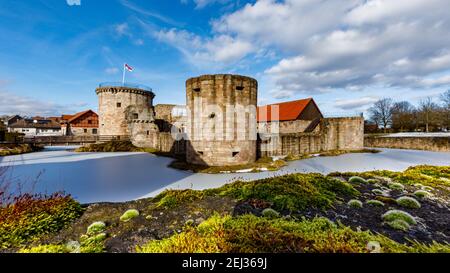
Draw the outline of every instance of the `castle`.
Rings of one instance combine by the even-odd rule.
[[[217,166],[237,165],[255,162],[259,157],[309,154],[335,150],[358,150],[363,148],[364,129],[364,120],[362,116],[334,118],[324,118],[319,109],[312,98],[290,102],[257,107],[258,83],[255,79],[241,75],[217,74],[191,78],[186,81],[186,105],[153,105],[154,94],[151,88],[127,84],[102,84],[96,90],[99,101],[99,139],[129,140],[138,147],[149,147],[178,156],[184,157],[188,163],[200,165]]]

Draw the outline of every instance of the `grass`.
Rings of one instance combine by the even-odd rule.
[[[232,166],[208,166],[192,164],[188,163],[183,160],[176,160],[170,163],[169,166],[176,169],[187,170],[192,171],[196,173],[208,173],[215,174],[219,173],[236,172],[242,170],[248,170],[251,172],[258,172],[264,170],[273,171],[278,170],[283,167],[287,165],[286,161],[282,160],[274,160],[269,157],[264,157],[259,159],[254,163],[236,165]]]
[[[78,148],[74,151],[79,152],[141,152],[156,153],[159,151],[158,150],[151,148],[140,148],[135,146],[129,141],[108,141],[110,142],[92,144]]]
[[[370,246],[376,242],[380,247],[380,252],[446,252],[450,252],[450,246],[436,243],[429,245],[413,242],[409,245],[398,243],[384,236],[374,234],[369,231],[357,231],[340,224],[336,224],[325,218],[316,218],[312,220],[292,221],[281,219],[271,219],[249,215],[237,217],[215,215],[196,227],[189,227],[181,233],[162,240],[153,240],[141,246],[136,247],[137,252],[150,253],[282,253],[291,252],[314,253],[366,253],[372,250]]]
[[[34,152],[38,151],[43,149],[43,146],[26,144],[6,145],[4,145],[0,144],[0,156],[5,156],[16,155]]]

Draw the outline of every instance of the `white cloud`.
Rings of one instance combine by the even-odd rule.
[[[0,91],[0,115],[6,114],[7,115],[20,114],[18,115],[31,116],[37,115],[44,116],[51,116],[60,115],[63,113],[70,113],[77,112],[80,107],[86,107],[87,103],[81,103],[68,105],[64,105],[46,101],[42,101],[34,98],[21,96],[4,91]]]
[[[80,6],[81,4],[81,0],[66,0],[66,3],[70,6],[75,6],[73,5]]]
[[[112,67],[105,69],[105,73],[112,75],[118,74],[119,73],[119,69],[115,67]]]
[[[369,96],[365,96],[367,97],[363,97],[354,99],[339,99],[335,100],[335,104],[334,105],[338,108],[345,110],[355,110],[359,109],[366,108],[366,106],[370,105],[377,101],[380,98]]]
[[[247,42],[235,39],[233,37],[226,35],[220,35],[209,38],[204,38],[184,30],[171,29],[169,30],[162,30],[152,33],[158,40],[166,43],[176,48],[186,57],[188,61],[197,66],[201,67],[210,66],[216,63],[229,64],[238,61],[248,54],[253,51],[253,46]]]
[[[118,24],[114,26],[114,29],[118,36],[129,36],[131,35],[129,31],[129,27],[128,23],[121,23],[123,24]]]
[[[306,93],[335,89],[360,88],[370,86],[403,87],[410,88],[438,87],[447,84],[446,76],[437,78],[433,75],[450,70],[450,9],[445,8],[449,2],[445,0],[361,0],[339,1],[287,0],[283,1],[267,0],[260,0],[253,4],[249,4],[234,13],[228,14],[213,22],[213,29],[218,33],[234,37],[234,39],[269,48],[275,47],[284,57],[276,64],[266,70],[266,74],[271,78],[279,92],[290,93],[298,91]]]
[[[232,1],[230,0],[192,0],[195,4],[197,9],[201,9],[209,5],[211,5],[217,3],[224,4]],[[189,3],[189,0],[181,0],[179,1],[183,4],[185,4]]]

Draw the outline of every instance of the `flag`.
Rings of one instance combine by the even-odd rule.
[[[133,71],[133,68],[127,64],[125,64],[125,69],[126,69],[131,72]]]

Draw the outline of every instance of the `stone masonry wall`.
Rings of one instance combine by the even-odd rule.
[[[275,156],[296,155],[309,154],[335,150],[358,150],[364,148],[364,144],[363,125],[364,121],[362,117],[355,117],[349,118],[326,118],[321,120],[319,130],[312,133],[293,133],[283,134],[263,135],[258,142],[258,155],[262,157],[267,156]]]
[[[295,133],[304,132],[305,130],[309,125],[312,121],[310,120],[294,120],[292,121],[284,121],[278,122],[279,126],[279,133]],[[259,122],[258,125],[258,133],[269,133],[271,127],[271,123],[263,122]]]
[[[365,147],[380,148],[408,149],[423,150],[443,152],[450,152],[450,137],[373,137],[369,136],[364,139]]]

